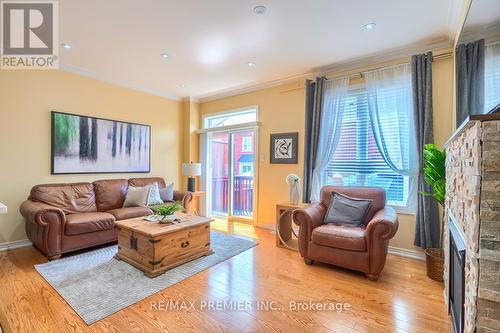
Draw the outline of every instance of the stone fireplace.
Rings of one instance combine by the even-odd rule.
[[[500,332],[500,114],[471,116],[455,133],[446,144],[447,159],[446,164],[446,192],[444,236],[445,264],[444,280],[445,286],[444,298],[450,310],[455,332]]]

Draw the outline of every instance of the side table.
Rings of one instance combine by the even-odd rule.
[[[187,213],[199,216],[199,198],[202,197],[206,196],[206,192],[202,191],[194,191],[196,192],[191,192],[193,197],[191,202],[189,204],[187,209]]]
[[[280,247],[298,251],[298,227],[294,227],[293,218],[292,214],[295,209],[302,208],[308,206],[308,204],[300,203],[296,205],[287,202],[285,203],[280,203],[276,205],[276,245]]]

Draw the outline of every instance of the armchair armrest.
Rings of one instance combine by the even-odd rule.
[[[368,224],[366,228],[366,232],[367,236],[369,242],[374,239],[387,240],[391,239],[396,233],[398,229],[398,218],[396,212],[391,206],[387,206],[380,210],[374,215],[372,219]]]
[[[61,257],[61,243],[66,221],[66,217],[63,211],[59,208],[44,204],[27,200],[20,205],[20,212],[26,220],[26,233],[33,245],[43,252],[49,259],[55,259]]]
[[[187,191],[179,191],[175,190],[174,193],[174,201],[180,201],[185,210],[186,209],[188,208],[188,204],[192,201],[193,197],[191,192]]]
[[[293,219],[295,224],[303,227],[310,226],[311,230],[321,225],[324,219],[326,212],[326,207],[319,203],[316,203],[309,205],[305,208],[295,209],[293,213]]]
[[[315,203],[303,208],[294,210],[293,215],[293,219],[294,223],[300,226],[299,237],[299,250],[302,257],[307,258],[307,247],[311,237],[312,230],[322,224],[326,213],[327,208],[323,204],[319,203]]]
[[[386,207],[378,211],[373,217],[366,227],[366,234],[370,263],[369,271],[367,273],[367,277],[373,280],[377,279],[385,264],[389,240],[396,234],[398,227],[398,219],[395,210],[389,206]]]

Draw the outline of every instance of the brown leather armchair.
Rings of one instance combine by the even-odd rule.
[[[300,226],[299,239],[299,251],[306,264],[313,264],[315,260],[363,272],[370,280],[377,280],[385,264],[389,240],[394,236],[398,228],[398,221],[396,213],[392,207],[386,205],[386,195],[384,189],[363,187],[342,187],[326,186],[321,189],[321,201],[300,209],[296,209],[293,213],[294,222]],[[363,223],[364,227],[341,226],[323,223],[324,218],[331,201],[332,190],[351,197],[374,200]]]

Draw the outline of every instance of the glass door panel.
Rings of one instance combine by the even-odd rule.
[[[230,177],[232,185],[230,189],[230,215],[234,217],[253,218],[254,202],[254,188],[255,166],[255,130],[243,130],[231,132],[230,152],[231,172]]]
[[[210,188],[208,192],[210,196],[209,205],[210,215],[228,217],[229,191],[229,186],[229,140],[230,136],[228,132],[219,132],[217,133],[211,133],[208,138],[209,161],[208,162],[209,182],[206,187]]]

